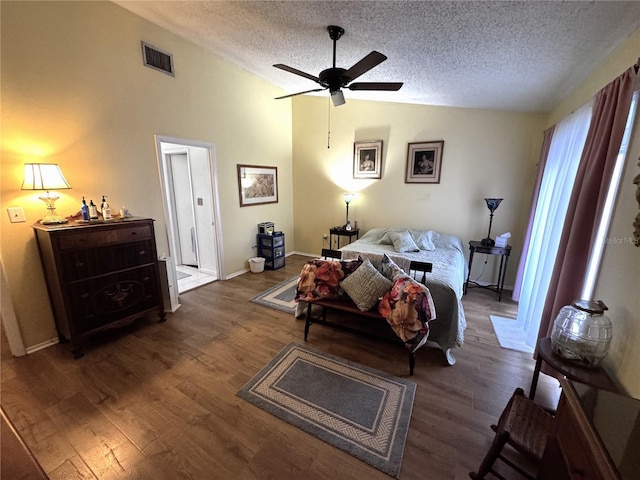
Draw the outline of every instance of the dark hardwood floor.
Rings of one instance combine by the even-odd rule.
[[[51,479],[329,479],[389,479],[387,475],[238,398],[235,392],[289,342],[303,342],[304,320],[247,301],[254,295],[298,273],[308,257],[294,255],[287,258],[285,268],[256,274],[247,273],[227,281],[219,281],[180,295],[182,307],[161,324],[155,318],[143,319],[121,330],[113,330],[88,342],[85,357],[74,361],[66,345],[57,345],[20,358],[12,358],[3,334],[1,362],[1,404],[22,437]],[[464,300],[467,323],[464,346],[454,351],[458,363],[448,366],[440,349],[424,348],[417,353],[415,376],[409,378],[418,384],[400,479],[466,479],[469,471],[476,469],[494,436],[488,425],[494,423],[516,386],[528,390],[535,362],[529,354],[499,348],[488,315],[515,315],[516,305],[505,294],[501,303],[490,290],[470,289]],[[311,329],[308,345],[401,377],[409,377],[406,352],[402,347],[369,340],[314,324]],[[537,401],[553,408],[560,393],[555,380],[542,375],[539,383]]]

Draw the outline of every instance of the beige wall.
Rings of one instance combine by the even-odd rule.
[[[56,335],[31,224],[44,215],[44,204],[32,193],[20,190],[23,162],[58,162],[73,189],[59,192],[58,214],[69,215],[78,211],[82,196],[99,201],[100,195],[107,194],[114,210],[124,203],[135,215],[155,218],[158,251],[168,251],[154,136],[158,134],[215,144],[225,260],[223,265],[227,274],[248,269],[247,259],[256,254],[252,247],[259,222],[269,220],[292,238],[292,220],[291,103],[272,100],[282,91],[229,64],[209,52],[159,28],[109,2],[2,2],[1,7],[2,182],[0,251],[24,343],[29,347],[47,342]],[[277,166],[280,184],[278,204],[239,208],[236,170],[237,163]],[[176,76],[172,77],[142,66],[140,40],[173,53]],[[5,207],[23,206],[28,222],[9,224]]]
[[[480,240],[486,236],[489,220],[489,212],[483,199],[488,196],[505,198],[494,216],[492,236],[508,231],[512,232],[513,252],[506,283],[512,285],[522,245],[522,240],[546,115],[363,101],[347,98],[347,103],[337,108],[331,107],[330,149],[327,148],[327,98],[295,97],[293,134],[295,237],[296,250],[315,253],[328,244],[322,237],[331,226],[345,224],[345,205],[340,194],[349,191],[358,191],[358,197],[350,204],[350,220],[357,219],[362,232],[374,227],[399,226],[431,229],[460,236],[466,247],[469,240]],[[440,184],[404,184],[408,143],[445,140]],[[353,142],[363,140],[383,140],[383,170],[381,180],[353,180]],[[489,263],[480,281],[494,283],[497,278],[497,258],[489,256]],[[480,274],[483,262],[479,260],[474,263],[473,279]]]
[[[640,120],[636,115],[636,123],[629,150],[612,223],[605,248],[603,262],[594,298],[603,300],[609,308],[608,314],[613,324],[613,341],[606,362],[606,367],[632,396],[640,399],[640,294],[640,247],[635,247],[632,241],[633,221],[640,210],[634,196],[636,188],[633,182],[634,177],[640,173]],[[549,118],[549,124],[556,122],[591,97],[607,84],[637,62],[640,51],[640,30],[629,38],[627,42],[617,49],[579,86],[552,112]]]

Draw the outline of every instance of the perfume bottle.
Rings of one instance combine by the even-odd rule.
[[[83,221],[89,221],[90,219],[89,208],[87,204],[84,195],[82,198],[81,212]]]

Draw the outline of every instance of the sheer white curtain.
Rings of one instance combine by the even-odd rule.
[[[573,113],[558,124],[553,135],[541,184],[523,276],[521,293],[518,310],[517,323],[523,330],[526,342],[530,347],[535,347],[543,308],[552,273],[574,181],[589,128],[592,114],[592,103],[590,102]]]

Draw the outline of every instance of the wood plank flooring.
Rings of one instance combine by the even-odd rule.
[[[235,393],[290,341],[303,343],[304,320],[247,301],[254,295],[298,273],[308,257],[295,255],[287,257],[285,268],[256,274],[247,273],[227,281],[219,281],[180,295],[181,308],[161,324],[155,318],[143,319],[121,330],[112,330],[88,343],[85,357],[74,361],[66,345],[59,345],[19,358],[12,358],[3,335],[1,362],[1,404],[22,437],[51,479],[299,479],[389,479],[387,475],[238,398]],[[493,292],[471,288],[463,300],[468,323],[463,347],[454,351],[458,363],[448,366],[440,349],[424,348],[417,353],[415,376],[409,378],[418,384],[400,479],[466,479],[469,471],[476,469],[492,440],[489,424],[494,423],[516,386],[528,390],[535,362],[529,354],[499,348],[488,315],[513,316],[517,306],[509,300],[497,301]],[[315,324],[310,331],[308,345],[401,377],[409,377],[406,352],[401,347],[365,339]],[[555,380],[541,374],[536,400],[553,408],[560,393]]]

